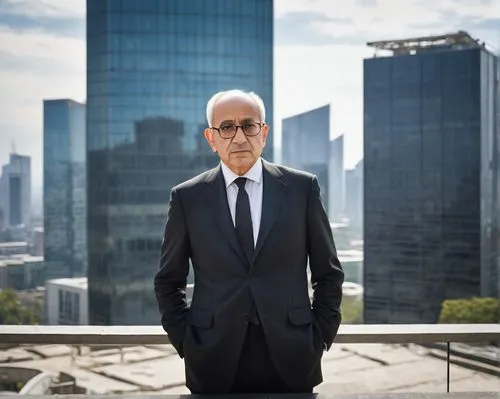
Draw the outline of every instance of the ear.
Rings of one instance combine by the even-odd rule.
[[[267,135],[268,135],[269,127],[267,124],[264,124],[262,127],[261,131],[262,145],[264,147],[266,143]]]
[[[204,132],[204,135],[209,145],[214,153],[217,151],[216,146],[213,129],[207,128],[206,128]]]

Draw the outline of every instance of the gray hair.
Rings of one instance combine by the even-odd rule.
[[[212,128],[213,112],[214,108],[217,102],[222,96],[232,94],[242,95],[250,97],[256,104],[259,110],[260,118],[261,118],[260,122],[265,122],[265,116],[266,112],[264,103],[261,97],[259,97],[256,93],[252,92],[245,92],[241,90],[237,89],[231,89],[233,90],[221,91],[215,94],[211,97],[207,103],[206,110],[206,115],[208,126]]]

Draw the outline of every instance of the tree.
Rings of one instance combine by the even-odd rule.
[[[2,290],[0,293],[0,325],[6,325],[39,324],[39,317],[34,313],[27,309],[20,301],[15,291],[11,290]]]
[[[479,323],[500,323],[500,299],[484,297],[486,298],[472,297],[474,298],[446,300],[442,303],[439,323],[468,323],[472,324]]]

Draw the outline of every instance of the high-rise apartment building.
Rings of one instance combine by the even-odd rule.
[[[463,31],[447,35],[370,43],[377,50],[392,50],[392,56],[378,56],[364,60],[364,239],[365,253],[364,274],[365,292],[364,319],[366,323],[433,323],[438,321],[441,304],[445,299],[475,296],[498,296],[499,222],[500,217],[498,160],[499,148],[499,64],[495,55]]]
[[[86,110],[85,105],[68,99],[55,99],[43,101],[44,151],[44,253],[47,277],[49,279],[59,278],[82,277],[86,276],[87,270],[86,187],[86,135],[85,128]]]
[[[88,153],[89,323],[94,324],[155,324],[159,322],[159,314],[153,292],[153,277],[159,265],[159,254],[171,187],[217,164],[217,155],[212,153],[202,134],[206,126],[205,109],[208,99],[217,91],[235,88],[257,92],[265,101],[268,123],[273,122],[273,0],[228,1],[224,0],[173,0],[117,1],[87,0],[87,123]],[[263,156],[272,161],[273,139],[270,133]]]

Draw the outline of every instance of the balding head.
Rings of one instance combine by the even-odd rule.
[[[260,121],[265,123],[265,114],[266,114],[264,102],[258,95],[253,92],[245,92],[241,90],[237,89],[231,89],[233,90],[221,91],[215,94],[211,97],[207,103],[206,110],[206,115],[208,126],[212,127],[214,122],[213,118],[216,105],[221,101],[224,100],[224,102],[240,99],[240,100],[245,99],[250,100],[257,108],[259,113]]]

